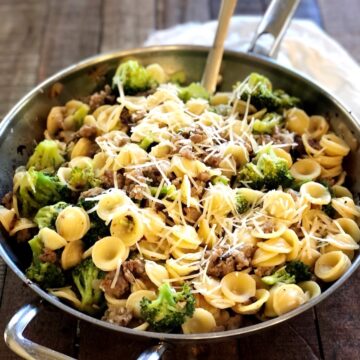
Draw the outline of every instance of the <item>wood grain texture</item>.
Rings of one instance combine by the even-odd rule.
[[[353,56],[358,61],[360,61],[360,44],[359,40],[360,28],[360,22],[354,19],[360,12],[360,1],[354,0],[344,0],[340,1],[336,0],[318,0],[320,5],[321,13],[323,18],[324,26],[327,32],[342,44]]]
[[[63,67],[96,53],[140,46],[150,31],[189,21],[203,21],[216,18],[219,8],[220,0],[48,0],[0,0],[0,115],[4,113],[17,99],[39,81]],[[289,359],[360,359],[360,325],[358,315],[359,302],[357,292],[360,282],[360,276],[358,272],[337,293],[318,307],[286,323],[265,332],[230,342],[192,346],[182,345],[171,349],[165,353],[164,360],[205,359],[285,360]],[[153,341],[138,341],[80,322],[78,333],[76,320],[55,309],[42,313],[30,327],[25,334],[35,341],[78,358],[87,360],[120,358],[133,360],[146,348],[152,345]],[[360,32],[360,27],[352,15],[360,10],[358,0],[345,0],[341,2],[333,0],[319,0],[321,13],[315,0],[302,0],[297,16],[312,19],[320,25],[323,17],[325,27],[332,35],[345,45],[356,58],[360,59],[360,47],[356,42]],[[21,283],[11,271],[6,272],[0,262],[0,334],[13,313],[23,304],[33,299],[35,295]],[[268,0],[243,0],[238,2],[236,14],[259,14],[265,10]],[[7,349],[4,343],[0,340],[0,360],[20,359]],[[4,291],[1,297],[2,282],[5,277]]]
[[[156,11],[155,0],[149,0],[145,1],[137,0],[124,0],[120,1],[116,0],[103,0],[103,23],[100,48],[101,52],[120,50],[140,46],[146,39],[150,31],[154,30],[155,26],[155,13]]]

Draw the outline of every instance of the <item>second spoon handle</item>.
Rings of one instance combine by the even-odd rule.
[[[222,0],[221,7],[219,12],[218,23],[214,41],[213,45],[208,55],[206,64],[201,83],[204,88],[210,93],[214,93],[216,86],[219,72],[222,60],[225,39],[227,35],[230,20],[234,12],[237,0]]]

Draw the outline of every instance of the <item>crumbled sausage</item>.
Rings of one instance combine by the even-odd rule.
[[[194,223],[198,220],[201,215],[201,212],[197,209],[193,207],[185,207],[184,209],[186,217],[188,220]]]
[[[95,187],[80,193],[79,200],[86,198],[93,197],[94,197],[101,194],[104,190],[103,188],[99,187]]]
[[[91,112],[98,108],[99,107],[105,104],[113,104],[115,101],[115,96],[111,95],[111,88],[109,85],[105,85],[104,90],[99,91],[101,92],[96,92],[89,97],[88,102],[90,109]]]
[[[105,189],[113,188],[114,186],[114,172],[110,170],[106,170],[102,176],[100,176],[100,179],[102,184]],[[116,179],[118,188],[123,188],[125,180],[124,177],[124,175],[119,172],[117,172],[116,175]]]
[[[39,260],[43,262],[54,263],[57,261],[57,257],[56,252],[50,249],[45,247],[42,251],[42,253],[39,257]]]
[[[2,205],[6,207],[6,208],[10,210],[12,208],[13,196],[13,192],[11,191],[7,193],[6,193],[2,199],[1,201]]]
[[[105,278],[101,281],[100,286],[101,289],[107,294],[118,299],[120,298],[129,291],[130,287],[129,283],[125,278],[123,273],[121,269],[120,272],[115,284],[114,287],[111,286],[114,279],[115,273],[115,271],[112,271],[106,274]]]
[[[94,139],[97,135],[97,127],[92,125],[84,125],[75,133],[76,137],[82,138],[81,137],[92,139]]]
[[[145,265],[143,260],[139,259],[131,259],[129,260],[124,262],[122,265],[124,276],[129,283],[134,283],[136,278],[141,278],[145,276],[146,276],[145,269]]]
[[[249,266],[251,261],[251,258],[254,252],[254,247],[248,244],[244,244],[244,246],[238,249],[231,249],[227,246],[220,247],[214,250],[210,250],[206,252],[205,257],[209,258],[209,265],[207,270],[207,274],[214,277],[221,278],[227,274],[234,271],[241,270]]]
[[[204,163],[210,166],[215,168],[219,167],[219,165],[222,159],[222,156],[218,154],[216,154],[214,155],[204,157],[206,158],[202,161],[204,161]]]
[[[108,309],[105,312],[102,318],[102,320],[121,326],[126,326],[129,324],[133,317],[131,312],[126,309],[128,308],[124,307],[112,306],[110,305]]]
[[[273,267],[257,267],[254,271],[255,275],[260,276],[258,277],[268,276],[266,275],[271,275],[272,271],[273,271]]]
[[[185,146],[181,148],[179,152],[179,155],[189,160],[194,160],[195,158],[194,152],[193,154],[191,147],[190,149],[189,146]]]
[[[23,242],[25,242],[29,240],[33,237],[34,233],[33,235],[32,229],[24,229],[17,231],[15,235],[16,241],[20,243]]]

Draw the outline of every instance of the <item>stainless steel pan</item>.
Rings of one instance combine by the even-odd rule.
[[[25,145],[28,152],[34,148],[34,139],[41,139],[47,114],[52,106],[65,103],[69,99],[89,95],[101,86],[105,79],[109,79],[120,61],[129,57],[137,59],[144,64],[159,63],[169,72],[185,69],[189,81],[198,81],[201,77],[209,49],[204,47],[184,46],[168,46],[138,49],[97,56],[74,65],[58,73],[38,86],[28,94],[7,114],[0,126],[0,195],[12,188],[12,179],[14,167],[23,164],[28,156],[25,151],[21,156],[16,149],[21,145]],[[236,79],[242,79],[251,72],[255,71],[268,76],[276,87],[282,88],[304,100],[305,108],[310,114],[326,114],[334,130],[344,138],[353,148],[345,166],[348,170],[349,184],[355,193],[359,192],[360,184],[355,178],[360,169],[360,156],[357,143],[360,139],[360,124],[346,107],[321,87],[302,75],[281,66],[267,56],[227,51],[224,56],[221,72],[223,76],[222,89],[229,89]],[[345,282],[360,264],[360,256],[356,257],[351,267],[340,279],[324,290],[321,295],[298,308],[275,319],[230,331],[190,335],[172,334],[138,331],[110,324],[79,312],[42,290],[35,284],[26,279],[24,271],[30,260],[25,258],[19,250],[4,236],[0,236],[0,254],[9,266],[18,276],[25,283],[43,299],[62,310],[82,320],[113,331],[141,339],[148,338],[159,339],[159,345],[141,355],[140,359],[158,359],[169,343],[202,342],[218,341],[251,334],[272,327],[306,311],[326,298]],[[22,332],[41,309],[39,303],[26,305],[17,312],[9,323],[5,332],[5,339],[10,348],[25,359],[72,359],[64,355],[38,345],[23,337]],[[256,40],[262,33],[272,33],[276,40],[269,53],[274,54],[279,43],[278,36],[283,34],[283,26],[278,27],[279,21],[283,24],[287,22],[289,12],[293,12],[293,6],[298,1],[288,0],[275,1],[256,35]],[[258,48],[255,40],[251,49]]]

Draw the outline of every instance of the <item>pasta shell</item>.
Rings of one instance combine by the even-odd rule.
[[[78,241],[74,241],[67,243],[61,255],[61,265],[64,270],[67,270],[78,265],[82,261],[83,249],[83,244],[81,240],[76,240]]]
[[[9,232],[14,223],[14,221],[16,217],[16,213],[14,209],[12,209],[10,210],[2,206],[0,206],[0,222],[6,231]]]
[[[45,227],[39,231],[40,240],[41,239],[44,244],[45,247],[52,250],[57,250],[67,245],[67,241],[53,230],[49,228]]]
[[[196,308],[194,312],[192,317],[187,319],[182,325],[182,329],[184,334],[205,333],[211,332],[216,326],[216,322],[213,315],[208,311],[202,308]]]
[[[129,247],[134,245],[143,237],[144,233],[144,228],[141,216],[139,212],[129,209],[129,210],[119,213],[114,217],[111,223],[110,230],[111,235],[120,238],[125,245]]]
[[[318,259],[315,264],[314,272],[317,277],[326,282],[331,282],[336,280],[342,276],[348,269],[351,265],[351,261],[343,252],[339,251],[332,251],[321,255]]]
[[[113,271],[117,269],[119,265],[124,262],[127,258],[129,254],[129,248],[123,243],[121,239],[113,236],[109,236],[101,239],[96,242],[93,247],[92,254],[92,259],[96,267],[104,271]]]
[[[82,208],[73,206],[68,206],[59,213],[56,220],[55,224],[57,233],[68,241],[75,241],[81,239],[87,232],[90,228],[90,220],[88,215]]]
[[[249,275],[245,273],[241,272],[231,272],[223,277],[220,282],[221,286],[221,290],[225,296],[227,298],[232,301],[236,302],[241,303],[248,301],[251,297],[255,296],[256,288],[256,283],[254,279]]]

